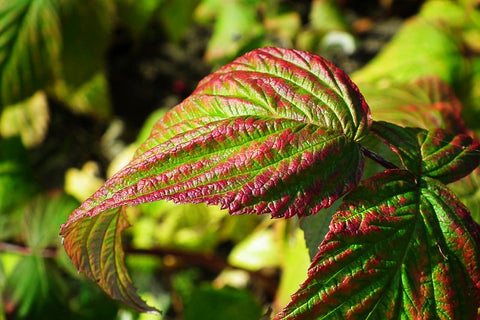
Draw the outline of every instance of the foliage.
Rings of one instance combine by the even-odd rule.
[[[298,1],[219,0],[61,0],[0,0],[0,299],[0,319],[158,319],[155,315],[140,314],[113,300],[74,268],[92,277],[108,293],[141,311],[163,310],[163,318],[253,319],[266,318],[425,318],[476,319],[479,313],[478,226],[480,219],[480,177],[478,136],[480,132],[480,14],[477,1],[426,1],[404,24],[392,24],[400,29],[386,46],[373,48],[389,24],[384,15],[404,19],[403,8],[423,3],[383,1],[350,2],[329,0]],[[101,190],[77,209],[62,228],[66,253],[58,236],[59,228],[71,211],[101,186]],[[279,219],[267,220],[264,215],[237,215],[231,218],[228,213],[268,213]],[[139,124],[148,113],[160,106],[139,130]],[[350,74],[356,86],[343,71],[325,60],[332,60]],[[184,102],[198,80],[225,64],[205,78]],[[118,86],[119,75],[128,79],[127,86]],[[227,210],[198,203],[219,204]],[[268,46],[299,49],[260,48]],[[380,49],[380,53],[362,67]]]
[[[246,54],[202,80],[193,94],[166,114],[154,127],[150,136],[137,151],[132,161],[111,178],[76,210],[62,227],[65,248],[77,268],[95,281],[114,298],[121,300],[138,311],[153,312],[135,293],[124,264],[120,234],[126,225],[124,206],[165,199],[180,203],[196,203],[219,204],[232,215],[248,213],[269,214],[274,218],[312,215],[330,206],[340,197],[349,193],[332,219],[330,228],[309,271],[308,277],[290,303],[276,318],[289,319],[354,316],[360,318],[370,315],[380,318],[417,317],[422,315],[475,318],[480,304],[479,228],[472,220],[469,212],[444,185],[467,175],[480,164],[480,144],[465,134],[451,134],[440,128],[433,130],[397,126],[386,122],[372,122],[369,109],[357,88],[342,71],[321,58],[306,52],[265,47]],[[369,131],[378,135],[398,154],[404,169],[399,169],[360,144]],[[382,164],[388,169],[360,183],[365,155]],[[459,297],[468,303],[462,305],[453,297]]]

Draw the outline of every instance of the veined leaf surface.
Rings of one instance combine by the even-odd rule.
[[[428,176],[437,179],[444,183],[449,183],[457,180],[467,175],[477,167],[480,163],[480,145],[476,140],[465,134],[452,135],[441,129],[430,131],[418,128],[403,128],[387,122],[378,121],[373,123],[372,131],[385,140],[392,150],[398,154],[406,168],[414,174],[418,176]]]
[[[468,211],[444,185],[433,179],[426,177],[419,182],[406,170],[388,170],[365,181],[345,198],[344,202],[332,219],[329,232],[319,248],[319,252],[309,269],[308,278],[294,295],[289,305],[275,318],[277,319],[477,319],[480,302],[480,277],[479,226],[473,222]]]
[[[371,122],[369,108],[355,86],[345,73],[321,58],[305,52],[285,49],[265,48],[250,52],[202,80],[193,94],[163,117],[154,127],[152,133],[129,164],[105,183],[103,187],[74,211],[60,233],[68,240],[74,233],[77,240],[65,246],[73,261],[87,261],[75,264],[92,277],[90,269],[98,268],[99,259],[87,260],[82,257],[92,249],[79,246],[90,235],[92,219],[104,220],[98,217],[118,207],[165,199],[181,203],[202,202],[209,204],[220,204],[232,214],[251,213],[263,214],[268,213],[275,217],[304,216],[318,212],[321,208],[330,206],[334,201],[358,184],[363,170],[363,157],[358,142],[367,132]],[[106,268],[102,279],[124,277],[125,269]],[[117,297],[140,311],[148,310],[122,295]],[[114,255],[110,246],[105,253],[111,259],[117,259],[121,248],[116,245]],[[112,281],[103,281],[103,289],[110,293]],[[127,289],[129,297],[136,296],[133,290]],[[88,247],[99,245],[93,242]]]

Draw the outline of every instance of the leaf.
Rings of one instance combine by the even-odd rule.
[[[95,79],[98,72],[105,69],[104,59],[110,40],[113,29],[113,25],[115,9],[113,0],[86,0],[82,1],[59,1],[59,14],[62,25],[62,37],[63,45],[61,57],[62,73],[62,79],[70,93],[82,86],[84,92],[88,83]],[[97,87],[101,85],[99,82],[104,80],[97,79]]]
[[[462,55],[461,48],[457,35],[448,25],[429,21],[420,17],[414,17],[405,22],[392,40],[383,48],[381,52],[364,67],[353,75],[354,80],[362,90],[364,84],[377,84],[381,88],[388,87],[393,84],[404,83],[427,75],[436,75],[455,89],[461,88],[466,80],[468,73],[467,62]]]
[[[129,226],[124,210],[118,209],[106,211],[101,215],[76,221],[62,227],[61,236],[63,236],[63,243],[65,248],[76,268],[84,273],[90,278],[96,281],[99,286],[114,299],[120,300],[139,312],[144,312],[157,313],[157,310],[149,306],[137,296],[124,262],[124,254],[122,246],[121,233],[125,228]]]
[[[385,122],[373,122],[372,131],[385,140],[392,150],[398,154],[406,168],[417,176],[426,176],[434,178],[444,183],[449,183],[459,179],[467,175],[477,167],[480,163],[480,144],[469,136],[465,134],[453,135],[447,133],[442,129],[430,131],[418,128],[404,128]]]
[[[39,145],[44,139],[46,135],[50,118],[47,98],[44,92],[39,91],[31,97],[19,103],[6,107],[0,114],[0,134],[4,137],[10,137],[19,135],[24,145],[28,147],[33,147]]]
[[[205,60],[210,63],[229,62],[236,56],[245,51],[257,40],[261,43],[255,47],[259,47],[267,44],[264,39],[265,29],[258,19],[258,11],[259,1],[255,0],[245,1],[234,0],[226,2],[220,1],[220,5],[217,8],[217,18],[215,22],[211,39],[209,40],[205,54]]]
[[[0,0],[0,107],[18,102],[30,96],[37,90],[42,88],[59,74],[58,60],[59,61],[62,42],[56,0],[20,0],[16,1]]]
[[[480,223],[480,167],[479,167],[470,174],[470,175],[449,185],[449,187],[469,209],[471,213],[473,219],[478,223]]]
[[[294,295],[291,303],[274,319],[476,319],[480,300],[480,277],[479,226],[473,222],[468,211],[446,187],[433,179],[426,177],[418,184],[408,171],[400,170],[388,170],[365,181],[355,190],[346,197],[345,201],[333,218],[329,232],[319,248],[319,252],[309,269],[308,278]]]
[[[2,186],[0,189],[0,226],[3,227],[4,221],[11,212],[18,206],[22,205],[37,192],[37,186],[34,182],[33,178],[33,171],[28,160],[27,153],[18,136],[6,139],[0,139],[0,186]],[[0,234],[0,238],[5,237],[5,229]]]
[[[361,91],[367,99],[375,119],[386,121],[402,126],[420,127],[429,130],[441,128],[453,134],[468,133],[467,127],[464,122],[461,115],[462,109],[462,104],[456,96],[451,87],[437,76],[426,76],[415,80],[409,83],[398,86],[387,88],[378,88],[371,86],[364,86]]]
[[[227,287],[220,289],[216,289],[208,286],[194,288],[190,298],[185,303],[184,320],[211,319],[249,320],[261,318],[262,313],[262,309],[260,305],[248,291]]]
[[[356,87],[342,71],[320,58],[305,52],[284,49],[264,48],[249,53],[202,80],[191,96],[164,116],[154,127],[150,136],[127,166],[111,178],[91,197],[73,212],[60,233],[65,237],[67,251],[74,261],[84,261],[87,251],[82,248],[81,242],[99,242],[94,246],[101,246],[102,238],[89,240],[92,221],[104,221],[118,215],[113,208],[165,199],[181,203],[195,203],[220,204],[232,214],[251,213],[269,213],[274,217],[304,216],[318,212],[322,207],[327,207],[357,184],[362,173],[363,159],[358,142],[367,132],[370,124],[369,109]],[[112,269],[112,261],[121,261],[121,248],[118,244],[115,249],[108,247],[109,267],[108,276],[126,278],[126,269]],[[107,293],[114,280],[106,281],[98,271],[95,275],[86,263],[77,263],[79,270],[102,283]],[[124,296],[116,294],[117,298],[124,299],[135,308],[139,307]],[[92,268],[99,268],[99,261],[92,261]],[[126,285],[128,295],[136,295]],[[144,305],[136,310],[146,310]]]

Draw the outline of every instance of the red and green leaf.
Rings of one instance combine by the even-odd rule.
[[[479,250],[480,236],[478,225],[473,222],[468,211],[444,185],[426,176],[419,184],[409,171],[401,170],[388,170],[365,181],[347,196],[332,220],[329,231],[319,248],[319,252],[309,269],[308,278],[294,295],[289,305],[275,318],[278,319],[477,319],[480,302],[480,254]]]
[[[137,294],[128,273],[124,260],[124,254],[121,236],[122,231],[129,226],[124,210],[120,209],[115,209],[104,212],[90,219],[81,219],[62,227],[63,244],[72,261],[77,269],[93,280],[107,293],[113,298],[122,301],[137,311],[142,312],[158,313],[158,310],[147,305]]]
[[[366,135],[371,121],[368,107],[358,90],[345,73],[321,58],[305,52],[285,49],[265,48],[250,52],[202,80],[193,94],[169,112],[155,125],[149,138],[140,148],[132,161],[73,212],[61,232],[64,239],[76,239],[66,245],[67,251],[81,271],[95,279],[100,276],[104,289],[111,294],[117,290],[120,277],[123,290],[116,297],[139,311],[152,310],[139,303],[124,268],[114,268],[122,258],[119,241],[101,251],[106,260],[92,259],[83,264],[84,257],[101,245],[90,239],[92,230],[112,228],[104,216],[117,215],[115,208],[163,199],[171,200],[180,203],[196,203],[219,204],[233,214],[249,213],[270,214],[274,217],[304,216],[316,213],[322,208],[327,207],[358,184],[363,170],[363,156],[358,142]],[[98,268],[103,267],[101,273],[92,273],[92,269]]]
[[[449,183],[457,180],[467,175],[477,167],[480,163],[480,145],[476,140],[465,134],[452,135],[441,129],[430,131],[418,128],[403,128],[387,122],[373,122],[372,131],[383,139],[391,148],[395,152],[399,155],[405,168],[417,176],[427,176],[438,180],[444,183]]]

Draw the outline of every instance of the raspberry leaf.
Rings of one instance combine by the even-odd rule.
[[[119,215],[118,207],[165,199],[180,203],[196,203],[219,204],[233,214],[251,213],[270,214],[275,217],[307,216],[327,207],[358,184],[363,170],[363,156],[358,142],[367,134],[371,121],[368,107],[358,90],[345,73],[321,58],[305,52],[285,49],[265,48],[250,52],[202,80],[193,94],[169,112],[155,125],[151,134],[128,165],[106,182],[97,192],[74,211],[61,231],[67,252],[80,270],[98,282],[106,292],[139,311],[154,311],[138,299],[124,266],[119,234],[126,225],[122,224],[115,228],[107,220]],[[110,239],[91,238],[97,228],[114,235]]]
[[[344,202],[332,219],[329,232],[320,246],[318,253],[309,269],[308,278],[294,295],[289,304],[275,319],[437,319],[475,319],[480,305],[480,275],[479,228],[472,220],[468,211],[444,185],[433,179],[426,177],[418,183],[409,171],[396,169],[380,173],[365,181],[356,189],[344,198]]]
[[[480,145],[476,140],[465,134],[461,134],[455,135],[447,133],[444,129],[438,129],[430,131],[418,128],[404,128],[390,123],[378,121],[374,123],[372,127],[372,131],[383,139],[391,148],[395,152],[399,155],[405,167],[417,176],[426,176],[434,178],[444,183],[449,183],[457,180],[467,175],[475,169],[480,163]]]

